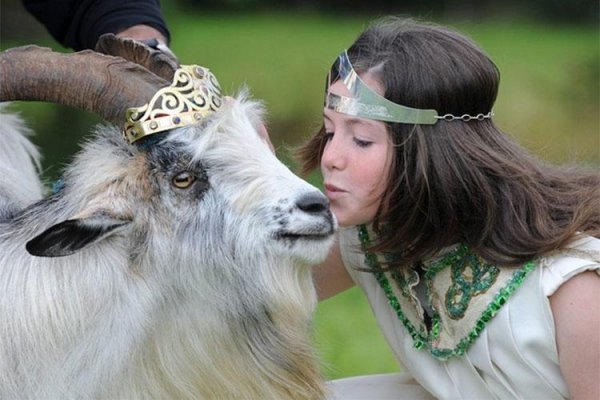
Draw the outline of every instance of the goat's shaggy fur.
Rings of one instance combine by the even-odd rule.
[[[5,219],[25,206],[42,198],[43,188],[37,176],[37,172],[40,168],[39,153],[27,138],[32,133],[23,124],[19,117],[5,112],[5,105],[0,105],[0,127],[3,137],[0,148],[0,220]]]
[[[0,267],[0,399],[82,398],[127,399],[143,398],[282,399],[323,398],[324,390],[310,341],[310,318],[316,302],[308,264],[323,260],[330,245],[335,222],[327,209],[303,211],[296,205],[301,197],[323,195],[281,165],[255,131],[262,115],[259,105],[243,98],[226,102],[219,112],[198,126],[184,127],[164,135],[152,145],[130,146],[123,142],[117,127],[101,126],[65,171],[63,188],[41,201],[41,183],[32,177],[38,154],[18,131],[22,125],[12,116],[3,115],[0,131],[0,149],[16,146],[14,158],[0,158]],[[184,170],[196,178],[188,189],[172,187],[172,178]],[[52,257],[34,257],[25,250],[29,249]],[[92,237],[82,238],[76,233],[94,231]]]

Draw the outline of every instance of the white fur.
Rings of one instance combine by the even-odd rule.
[[[201,162],[208,176],[209,188],[197,202],[156,183],[145,152],[121,143],[116,127],[100,127],[95,138],[85,146],[65,172],[65,188],[55,195],[24,209],[0,227],[0,399],[183,399],[187,398],[244,399],[321,398],[324,391],[310,342],[310,318],[316,302],[308,265],[324,259],[331,243],[331,232],[336,224],[329,213],[314,214],[303,212],[294,205],[298,198],[318,190],[295,176],[271,153],[254,129],[261,119],[260,106],[242,97],[226,103],[206,124],[174,130],[161,145],[182,147],[192,162]],[[105,214],[133,221],[73,255],[51,258],[30,256],[25,249],[25,243],[59,221]],[[321,239],[284,240],[276,238],[281,229],[296,233],[324,235]],[[4,123],[0,130],[0,149],[7,142]],[[36,187],[36,180],[27,174],[27,186]],[[12,186],[0,179],[0,191]],[[39,193],[18,200],[32,202]],[[24,153],[35,156],[28,144]]]
[[[3,113],[6,105],[1,105],[0,110],[0,123],[2,138],[2,146],[0,146],[0,219],[2,219],[2,209],[5,213],[11,210],[21,208],[42,198],[43,188],[37,174],[40,168],[39,155],[38,151],[26,138],[31,134],[17,115]]]

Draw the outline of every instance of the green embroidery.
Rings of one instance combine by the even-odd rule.
[[[521,268],[517,269],[506,285],[498,292],[476,322],[474,328],[452,349],[440,348],[433,345],[440,334],[441,328],[441,320],[439,314],[434,310],[431,330],[427,332],[414,326],[403,312],[400,304],[393,291],[390,283],[381,268],[375,254],[365,251],[365,261],[367,266],[372,269],[376,279],[386,296],[390,305],[412,338],[414,347],[418,349],[426,348],[435,357],[444,361],[453,356],[459,356],[463,355],[484,329],[487,323],[494,317],[510,296],[523,282],[526,277],[537,266],[534,261],[527,262]],[[486,263],[478,257],[470,252],[466,246],[461,245],[443,258],[430,266],[425,274],[425,278],[428,283],[429,298],[433,292],[431,285],[435,274],[445,268],[451,267],[453,285],[446,292],[446,307],[450,316],[457,319],[463,316],[472,298],[488,290],[494,283],[500,271],[497,267]],[[364,248],[368,247],[370,240],[366,226],[362,225],[358,228],[359,238]],[[405,292],[401,289],[403,296]]]
[[[379,264],[374,254],[370,253],[366,254],[367,265],[375,270],[374,274],[379,284],[382,288],[388,299],[389,304],[396,313],[399,319],[406,328],[413,339],[413,344],[415,348],[420,349],[426,344],[426,331],[423,329],[418,329],[413,326],[409,319],[405,316],[389,282],[381,270],[377,271],[378,266]]]
[[[445,303],[449,316],[453,319],[461,319],[464,315],[473,297],[486,292],[495,282],[500,271],[497,267],[486,262],[475,254],[469,252],[466,246],[461,246],[462,248],[458,250],[461,254],[455,262],[451,264],[451,270],[452,284],[446,293],[445,299]]]
[[[418,281],[418,274],[414,271],[410,271],[410,276],[406,280],[404,271],[393,270],[389,272],[392,278],[393,278],[401,292],[404,297],[412,301],[412,298],[409,292],[409,287],[415,285]]]

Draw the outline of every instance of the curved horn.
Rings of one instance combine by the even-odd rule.
[[[119,125],[124,123],[126,111],[130,107],[141,106],[148,102],[156,91],[170,83],[140,66],[120,58],[106,55],[87,50],[68,54],[54,52],[49,49],[36,46],[23,46],[0,52],[0,101],[22,100],[47,101],[76,107],[96,114],[108,121]]]
[[[114,56],[118,56],[135,63],[141,65],[155,74],[170,82],[173,80],[174,74],[179,67],[177,59],[170,55],[166,54],[162,51],[151,47],[145,43],[140,41],[122,37],[118,37],[111,33],[101,35],[97,43],[95,50],[101,53]]]

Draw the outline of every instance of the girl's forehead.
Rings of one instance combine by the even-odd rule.
[[[348,126],[367,127],[378,128],[385,127],[385,124],[382,122],[354,116],[349,115],[342,113],[326,108],[324,108],[323,118],[325,122],[336,124],[343,124]]]

